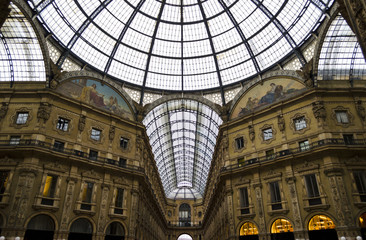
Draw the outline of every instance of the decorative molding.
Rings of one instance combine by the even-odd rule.
[[[2,101],[2,105],[0,109],[0,121],[5,118],[6,115],[8,111],[8,107],[9,103],[3,102]]]
[[[366,111],[364,106],[363,105],[361,100],[359,100],[355,102],[356,108],[356,110],[361,120],[364,121],[366,120]],[[1,119],[1,115],[0,117]]]
[[[100,180],[101,178],[100,174],[97,173],[97,171],[96,173],[94,169],[92,169],[88,171],[84,171],[81,173],[82,177],[90,178],[93,179]]]
[[[122,177],[114,178],[113,177],[113,182],[114,184],[123,185],[128,185],[128,184],[125,178],[121,176]]]
[[[50,117],[52,108],[52,105],[46,102],[41,102],[37,112],[37,116],[38,122],[42,121],[43,119],[43,123],[46,123]]]
[[[277,121],[278,127],[281,132],[283,132],[285,130],[286,126],[285,121],[282,114],[280,114],[279,116],[278,114]]]
[[[269,144],[276,139],[276,135],[277,131],[275,129],[273,124],[267,124],[263,125],[260,129],[259,138],[260,136],[261,142],[262,143]],[[265,140],[264,141],[263,130],[271,128],[272,130],[272,138]]]
[[[312,103],[312,110],[315,118],[319,121],[323,120],[324,122],[326,118],[326,110],[324,105],[324,101],[317,101]]]
[[[10,127],[13,127],[17,129],[20,129],[24,127],[28,127],[30,123],[33,118],[32,111],[31,113],[32,109],[31,108],[23,107],[22,108],[16,109],[14,113],[10,116]],[[19,112],[28,112],[28,117],[26,123],[22,124],[16,124],[17,116]]]
[[[45,170],[49,170],[57,172],[62,172],[64,173],[68,171],[68,169],[62,165],[61,165],[59,161],[53,161],[55,162],[48,163],[43,165],[43,166]]]
[[[307,131],[310,130],[310,123],[311,123],[310,119],[307,115],[306,113],[296,113],[295,115],[290,118],[290,127],[293,133],[294,134],[298,134],[302,135],[303,134]],[[298,130],[297,131],[295,125],[294,120],[301,117],[304,117],[306,125],[306,127],[302,129]]]
[[[281,178],[282,177],[282,173],[280,172],[275,172],[272,168],[264,177],[263,175],[263,179],[267,182],[272,181],[279,181]]]
[[[354,125],[354,118],[352,113],[351,113],[349,108],[346,108],[342,106],[337,106],[337,107],[332,109],[332,114],[331,116],[333,120],[334,120],[336,125],[341,126],[347,128],[352,125]],[[345,111],[347,115],[348,119],[348,122],[346,123],[338,122],[336,114],[337,111]]]
[[[312,171],[319,170],[319,166],[320,166],[319,164],[309,163],[309,162],[305,160],[306,161],[302,164],[303,165],[299,167],[295,170],[299,173],[301,173],[307,171]]]
[[[81,132],[83,132],[85,128],[86,118],[86,116],[84,115],[80,115],[79,121],[78,124],[78,130]]]
[[[253,125],[249,125],[248,127],[249,133],[249,137],[252,142],[254,141],[255,137],[255,133],[254,126]]]

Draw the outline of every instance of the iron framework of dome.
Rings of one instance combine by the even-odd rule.
[[[319,25],[334,0],[178,0],[92,0],[88,1],[42,0],[28,0],[29,4],[42,24],[65,49],[57,63],[59,67],[70,54],[102,73],[125,82],[142,87],[142,102],[144,89],[153,89],[177,91],[190,91],[220,88],[223,96],[223,87],[252,77],[273,66],[290,54],[295,54],[302,65],[306,61],[299,48],[310,35]]]

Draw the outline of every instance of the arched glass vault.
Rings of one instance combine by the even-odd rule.
[[[222,121],[218,114],[209,107],[195,100],[183,99],[179,99],[166,102],[156,107],[148,113],[143,122],[146,127],[156,162],[167,198],[189,198],[193,199],[202,197],[204,191],[218,133]]]
[[[175,91],[193,91],[209,89],[221,89],[221,95],[224,103],[223,87],[235,83],[242,81],[261,73],[284,59],[290,54],[294,54],[302,65],[307,62],[299,49],[324,18],[334,0],[194,0],[91,0],[87,1],[41,0],[28,0],[28,4],[34,11],[37,18],[51,35],[65,49],[57,61],[59,67],[71,55],[103,74],[142,88],[140,104],[143,100],[144,89],[153,89]]]

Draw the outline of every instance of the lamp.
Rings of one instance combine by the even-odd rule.
[[[18,236],[14,238],[16,239],[14,240],[20,240],[20,237]]]
[[[343,236],[339,239],[342,240],[346,240],[346,237]]]
[[[362,240],[362,237],[361,236],[357,236],[356,239],[357,240]],[[0,239],[1,239],[1,238],[0,237]]]
[[[5,238],[6,237],[2,236],[1,235],[0,240],[5,240]]]

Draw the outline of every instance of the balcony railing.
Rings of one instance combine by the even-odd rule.
[[[185,221],[171,222],[169,220],[168,225],[168,226],[175,227],[199,227],[203,224],[200,221],[198,222]]]
[[[144,173],[144,169],[140,167],[123,163],[119,164],[120,163],[116,160],[88,154],[89,153],[78,150],[67,148],[62,148],[59,146],[55,146],[49,143],[43,141],[27,139],[21,139],[15,143],[10,140],[0,140],[0,147],[13,147],[17,148],[36,147],[53,151],[54,152],[66,154],[66,155],[73,156],[85,159],[104,164],[112,165],[117,167],[136,171]]]
[[[308,152],[319,148],[325,146],[366,146],[366,139],[353,139],[352,141],[341,139],[332,138],[330,139],[326,139],[318,141],[308,145],[290,149],[283,150],[272,154],[270,156],[266,156],[249,159],[244,161],[241,159],[240,163],[231,165],[221,168],[221,172],[224,172],[245,167],[251,165],[264,163],[277,160],[278,159],[283,158],[289,155],[293,155],[295,154]]]

